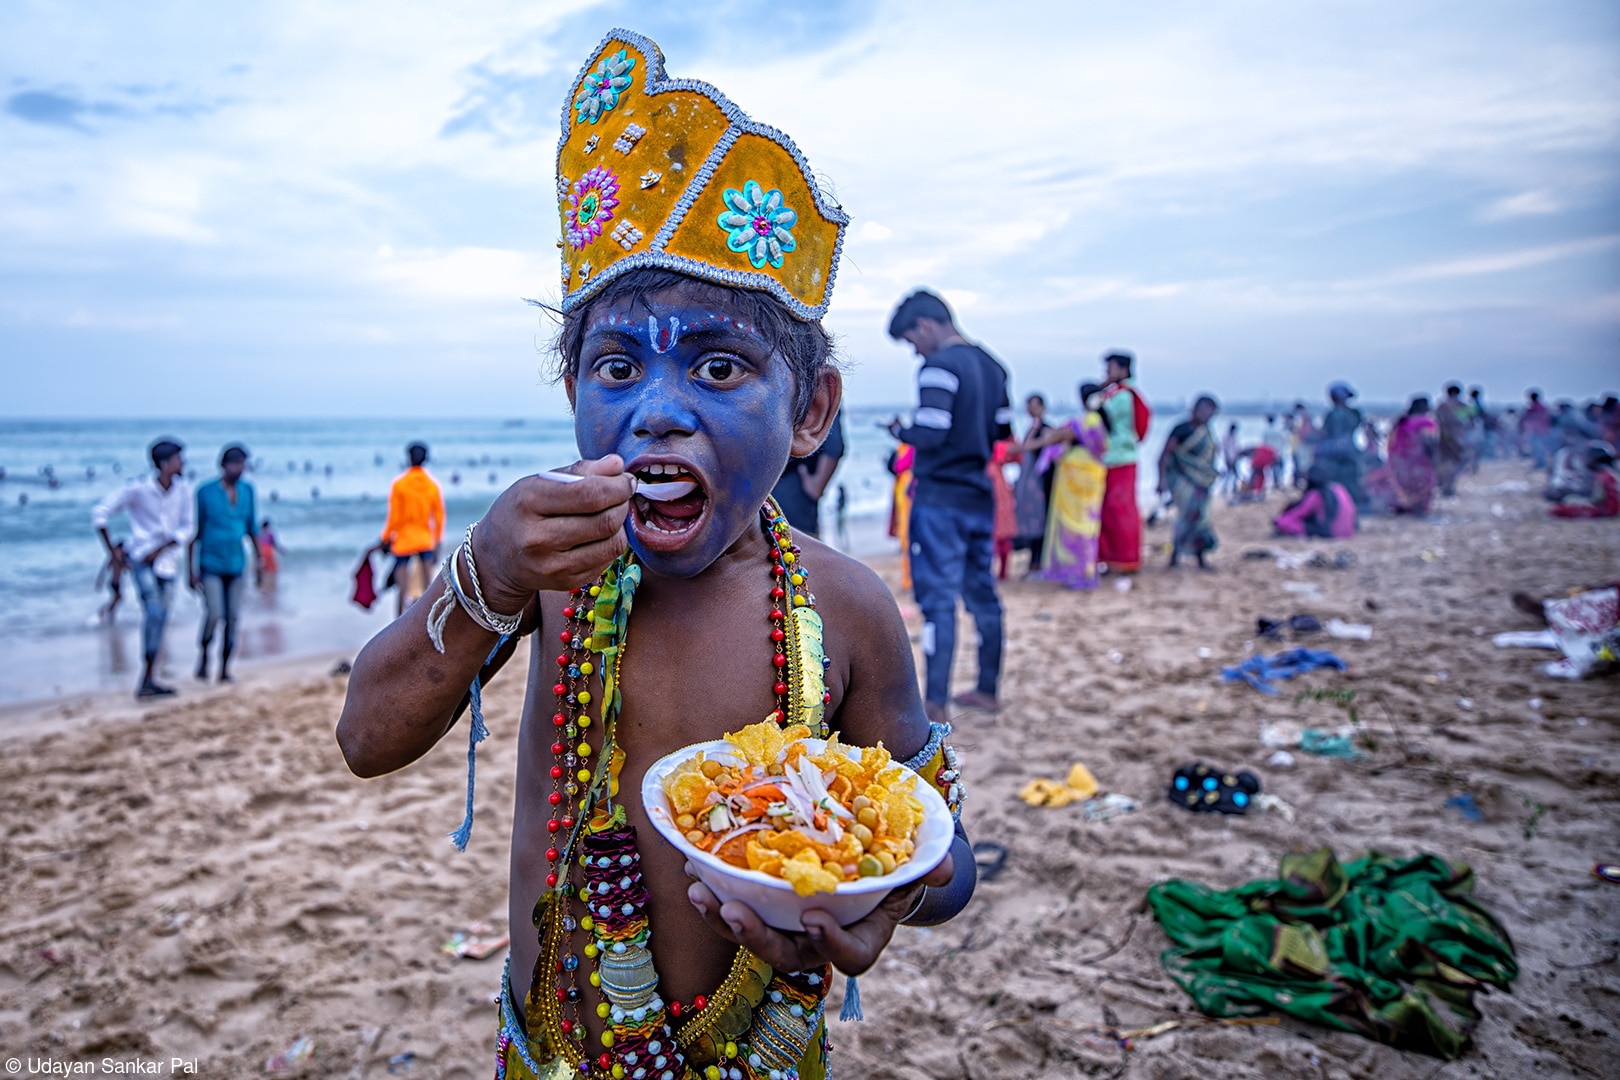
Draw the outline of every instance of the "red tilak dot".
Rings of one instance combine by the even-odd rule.
[[[559,880],[555,872],[547,875],[546,881],[549,888],[555,888]]]
[[[561,779],[563,775],[564,771],[561,766],[554,765],[550,771],[552,779]]]
[[[788,685],[784,682],[777,682],[773,688],[774,693],[779,696],[787,694],[788,690]]]
[[[559,633],[559,639],[562,643],[567,644],[572,640],[572,636],[571,632],[565,629]]]
[[[558,858],[560,854],[556,848],[551,848],[546,851],[546,857],[548,861],[555,862]]]
[[[552,792],[548,797],[549,801],[551,805],[560,805],[562,801],[562,795],[558,792]]]
[[[773,659],[773,663],[779,668],[785,666],[786,662],[786,658],[784,654],[778,652]]]
[[[779,627],[773,629],[770,636],[774,642],[781,642],[785,637],[785,632]]]

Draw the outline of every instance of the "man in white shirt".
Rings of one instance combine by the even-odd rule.
[[[116,568],[130,568],[136,584],[144,613],[142,636],[144,662],[142,680],[135,696],[140,699],[172,695],[175,689],[157,683],[153,673],[161,646],[171,597],[194,526],[193,496],[190,486],[183,478],[183,447],[173,440],[159,439],[148,450],[156,472],[149,478],[132,481],[97,505],[91,519]],[[106,528],[111,518],[121,511],[128,512],[132,535],[121,548],[115,545]]]

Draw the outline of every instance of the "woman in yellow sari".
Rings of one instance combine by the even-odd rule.
[[[1106,482],[1106,469],[1101,460],[1106,440],[1105,420],[1091,405],[1100,387],[1090,383],[1080,386],[1081,413],[1039,439],[1043,448],[1037,470],[1055,469],[1043,555],[1042,576],[1073,589],[1091,589],[1098,586],[1098,542],[1101,525],[1101,509]]]

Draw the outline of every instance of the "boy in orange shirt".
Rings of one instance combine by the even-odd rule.
[[[429,454],[425,444],[417,442],[407,448],[410,467],[393,482],[390,492],[388,517],[381,534],[381,541],[374,550],[387,550],[397,560],[389,580],[398,587],[398,613],[402,614],[426,589],[437,563],[437,550],[444,534],[445,504],[440,486],[424,469]]]

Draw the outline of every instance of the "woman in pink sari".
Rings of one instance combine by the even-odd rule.
[[[1042,448],[1037,470],[1055,469],[1043,554],[1042,576],[1073,589],[1097,588],[1099,559],[1098,548],[1107,469],[1101,462],[1106,443],[1105,423],[1092,405],[1100,387],[1087,383],[1080,388],[1081,414],[1026,445],[1026,449]]]
[[[1386,464],[1366,478],[1365,488],[1372,508],[1383,513],[1426,515],[1432,507],[1438,480],[1434,461],[1439,433],[1437,425],[1429,411],[1429,401],[1425,395],[1414,398],[1406,414],[1394,424],[1388,443]]]

